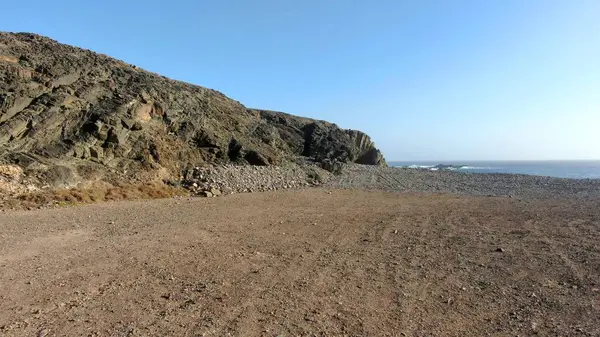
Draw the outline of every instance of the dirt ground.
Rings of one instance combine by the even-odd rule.
[[[0,336],[460,336],[599,336],[600,328],[600,203],[591,201],[527,200],[512,198],[393,193],[338,190],[309,189],[305,190],[232,195],[218,198],[189,198],[109,203],[45,210],[0,212]]]

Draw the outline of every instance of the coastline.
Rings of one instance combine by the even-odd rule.
[[[377,167],[358,165],[346,165],[341,175],[333,175],[327,185],[333,188],[352,188],[401,192],[413,192],[442,193],[478,196],[508,196],[512,197],[549,199],[556,198],[573,198],[578,199],[585,198],[600,199],[600,179],[576,179],[506,173],[476,173],[440,170],[434,171],[408,168],[390,167]]]
[[[392,161],[388,162],[389,166],[395,167],[431,170],[443,170],[476,173],[501,173],[518,174],[575,179],[600,179],[600,160],[492,160],[484,161],[480,160],[478,161]]]

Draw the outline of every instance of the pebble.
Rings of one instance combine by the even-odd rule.
[[[317,176],[325,179],[329,176],[327,172],[313,165],[305,165],[287,164],[282,166],[263,166],[231,165],[196,167],[193,171],[190,177],[183,181],[182,185],[196,195],[207,196],[207,191],[213,196],[226,194],[260,192],[287,189],[294,189],[304,187],[312,184],[319,183]]]

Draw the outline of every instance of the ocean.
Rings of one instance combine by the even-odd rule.
[[[464,162],[460,161],[398,161],[387,162],[390,166],[399,167],[419,168],[433,170],[455,170],[460,172],[483,173],[501,173],[520,174],[566,178],[577,179],[600,179],[600,160],[594,161],[468,161]]]

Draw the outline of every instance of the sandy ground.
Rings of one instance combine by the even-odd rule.
[[[0,336],[453,336],[600,335],[600,211],[599,202],[558,200],[534,201],[515,198],[407,194],[337,190],[310,189],[306,190],[232,195],[218,198],[170,199],[150,201],[110,203],[56,209],[0,213]]]

